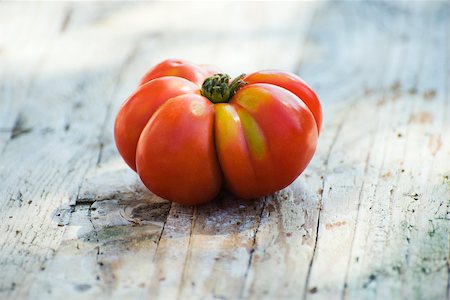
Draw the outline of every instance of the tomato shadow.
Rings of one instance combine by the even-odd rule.
[[[256,232],[277,223],[279,234],[289,234],[293,229],[289,219],[293,218],[301,223],[295,225],[301,226],[306,238],[311,235],[314,226],[312,221],[318,206],[319,196],[308,181],[312,174],[303,175],[287,188],[274,194],[261,198],[248,200],[240,199],[224,189],[212,202],[195,206],[188,206],[172,203],[155,195],[144,186],[137,175],[118,157],[117,153],[113,153],[98,168],[94,168],[87,173],[78,192],[78,196],[66,214],[67,208],[62,207],[55,210],[53,217],[55,222],[62,225],[76,227],[78,231],[77,237],[81,237],[92,231],[98,231],[108,227],[127,226],[131,228],[125,231],[129,237],[133,235],[133,230],[138,231],[140,226],[149,226],[154,230],[160,231],[158,239],[170,239],[175,237],[200,236],[211,236],[211,240],[218,236],[229,239],[241,238],[250,240],[254,238]]]

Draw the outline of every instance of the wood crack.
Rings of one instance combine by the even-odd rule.
[[[316,234],[314,243],[313,252],[309,264],[304,288],[303,299],[306,299],[308,291],[308,288],[310,280],[312,269],[313,264],[316,253],[317,246],[318,242],[318,236],[320,225],[320,220],[322,208],[322,201],[321,199],[319,206],[318,216],[316,230]],[[323,189],[322,188],[321,197],[322,198],[323,193]]]
[[[13,126],[13,127],[11,130],[11,135],[10,139],[12,140],[24,134],[26,134],[32,131],[32,128],[26,127],[25,126],[23,116],[20,114],[18,114]]]
[[[315,240],[312,255],[309,264],[305,281],[303,299],[307,299],[308,288],[312,271],[314,261],[316,254],[320,224],[321,213],[323,208],[323,193],[324,193],[326,177],[324,177],[322,182],[321,195],[318,209],[318,213]],[[328,153],[326,158],[324,164],[325,173],[328,172],[328,165],[330,156],[340,134],[344,125],[348,119],[344,117],[340,121],[337,129],[329,148],[328,149]],[[356,104],[357,99],[353,100],[350,106],[349,112],[353,109]]]
[[[188,245],[187,244],[188,249],[185,257],[183,266],[181,279],[178,287],[177,294],[177,299],[180,299],[181,292],[186,280],[188,267],[189,263],[191,259],[192,251],[192,242],[194,231],[194,230],[198,216],[198,208],[196,205],[193,210],[192,222],[189,236]]]
[[[366,157],[365,164],[363,179],[361,185],[358,196],[358,202],[356,215],[352,238],[350,246],[350,253],[347,264],[345,276],[343,289],[342,293],[341,298],[344,299],[347,292],[348,286],[348,278],[351,261],[353,252],[353,248],[355,240],[356,234],[356,230],[359,220],[362,197],[365,184],[365,179],[368,172],[369,162],[371,155],[371,151],[368,151],[368,153]],[[371,140],[371,144],[373,144],[375,139],[375,135],[374,133]]]
[[[97,229],[92,219],[92,210],[93,212],[92,205],[96,202],[94,202],[89,205],[88,214],[89,221],[93,229],[94,236],[96,240],[97,245],[96,248],[96,261],[97,265],[101,267],[103,264],[99,261],[100,259],[100,241],[99,241]],[[98,272],[97,279],[98,280],[102,279],[101,278],[101,272]]]
[[[447,268],[447,283],[446,298],[447,300],[450,299],[450,253],[449,251],[447,258],[446,266]],[[449,236],[449,245],[450,243],[450,234]]]
[[[64,17],[63,21],[61,25],[60,32],[62,33],[66,31],[69,26],[70,23],[73,15],[73,9],[71,8],[69,9],[68,9]]]
[[[139,53],[140,45],[138,42],[132,49],[129,54],[125,59],[118,71],[118,76],[117,76],[114,84],[113,95],[114,95],[120,86],[121,81],[122,82],[123,74],[126,68],[133,60],[137,55]],[[106,129],[107,124],[111,114],[112,106],[112,101],[109,102],[106,108],[105,117],[102,123],[99,136],[98,135],[99,150],[97,158],[96,165],[98,167],[102,160],[103,152],[105,144],[104,136],[103,135]]]
[[[264,198],[259,216],[258,222],[254,232],[250,253],[246,269],[244,274],[243,281],[244,282],[241,289],[239,298],[242,299],[247,281],[248,279],[248,275],[253,261],[254,253],[256,249],[257,234],[258,234],[260,226],[261,226],[262,217],[266,206],[266,198]]]
[[[352,256],[356,233],[357,226],[359,222],[360,212],[362,197],[363,192],[365,183],[365,179],[368,172],[369,163],[372,152],[372,148],[371,147],[367,154],[365,161],[364,173],[363,178],[359,192],[358,197],[357,211],[356,215],[354,228],[353,230],[353,234],[350,247],[350,253],[346,268],[343,288],[341,296],[342,299],[345,299],[348,289],[348,283],[349,271],[351,263]],[[372,146],[376,138],[376,134],[373,134],[370,143]],[[381,173],[384,166],[381,166],[378,173],[378,178],[382,177]],[[382,94],[382,99],[388,97],[388,92],[386,91]],[[383,156],[385,155],[386,147],[383,147]],[[376,189],[373,193],[376,194]],[[376,278],[372,279],[376,281]]]
[[[172,202],[170,202],[170,206],[169,211],[166,218],[165,219],[163,223],[163,225],[156,244],[156,248],[154,252],[153,258],[153,262],[154,260],[155,262],[158,251],[160,242],[164,232],[167,222],[168,216],[170,215],[170,211],[172,207]]]
[[[389,222],[393,222],[392,221],[395,197],[394,196],[395,192],[395,188],[399,186],[400,176],[401,175],[397,174],[394,183],[394,188],[390,189],[389,202],[389,210],[388,214]],[[410,243],[411,231],[404,231],[408,233],[405,239],[408,245],[404,256],[406,264],[409,265],[410,257]],[[411,126],[408,126],[406,130],[405,137],[406,141],[410,141],[411,131]],[[390,237],[393,231],[393,226],[390,226],[390,230],[386,239],[386,245],[391,238]],[[402,157],[406,157],[407,150],[408,150],[407,144],[405,141],[403,148],[403,153]],[[417,105],[417,101],[416,99],[412,105],[411,113],[414,112]],[[385,261],[385,252],[383,252],[381,262]],[[384,160],[382,166],[379,171],[381,171],[384,165]],[[378,290],[376,290],[375,294],[378,295]]]

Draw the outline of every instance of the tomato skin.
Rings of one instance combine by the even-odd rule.
[[[305,103],[312,113],[315,119],[317,125],[317,129],[320,134],[322,123],[322,110],[320,102],[316,94],[303,79],[292,73],[283,71],[273,70],[263,70],[265,71],[260,71],[247,75],[243,80],[250,84],[255,83],[267,83],[277,85],[290,91],[300,98]]]
[[[283,88],[270,84],[251,84],[240,89],[228,104],[216,105],[216,146],[219,159],[228,188],[236,195],[246,199],[254,198],[269,194],[281,189],[292,183],[305,168],[312,158],[317,144],[317,127],[314,117],[308,108],[297,96]]]
[[[137,144],[142,131],[151,117],[160,106],[166,101],[171,98],[182,94],[199,92],[197,86],[188,80],[178,77],[168,76],[155,79],[139,87],[135,93],[127,99],[120,109],[116,118],[115,123],[114,132],[116,144],[120,154],[131,168],[136,171],[136,165],[135,160]]]
[[[186,94],[171,99],[164,104],[155,114],[144,129],[138,143],[136,163],[137,163],[137,171],[144,184],[154,193],[164,198],[172,200],[185,205],[200,204],[211,200],[219,193],[222,183],[222,176],[215,152],[213,139],[214,133],[214,105],[202,95]]]
[[[206,65],[201,66],[190,62],[185,60],[177,59],[168,59],[158,64],[146,73],[141,80],[140,86],[156,78],[167,76],[175,76],[184,78],[196,84],[200,87],[206,78],[214,74],[220,72],[218,68]]]

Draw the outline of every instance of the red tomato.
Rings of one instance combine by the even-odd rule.
[[[168,59],[158,64],[145,74],[141,81],[141,85],[146,83],[156,78],[167,76],[175,76],[184,78],[200,86],[204,81],[208,77],[212,75],[220,72],[220,70],[215,67],[207,65],[197,65],[188,61],[183,60],[179,59]]]
[[[232,81],[225,73],[211,76],[217,69],[177,60],[169,60],[161,63],[146,74],[140,87],[121,107],[115,122],[115,140],[120,153],[129,166],[137,172],[145,185],[154,193],[169,200],[187,205],[203,203],[213,199],[224,187],[239,197],[248,199],[270,194],[285,187],[294,181],[307,166],[314,154],[322,120],[320,101],[310,87],[294,74],[278,71],[264,71],[251,74],[245,77],[241,76]]]

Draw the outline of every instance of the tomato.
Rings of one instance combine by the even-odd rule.
[[[145,74],[141,81],[141,85],[146,83],[156,78],[167,76],[175,76],[184,78],[191,81],[196,84],[200,86],[204,81],[208,77],[217,73],[221,73],[219,69],[213,66],[205,65],[197,65],[188,61],[183,60],[179,59],[168,59],[158,64]]]
[[[246,76],[242,75],[231,82],[229,75],[221,74],[211,75],[219,71],[215,67],[203,66],[180,60],[167,60],[156,66],[145,75],[139,87],[120,108],[115,123],[115,140],[119,152],[127,164],[137,172],[143,182],[153,193],[172,201],[188,205],[204,203],[214,199],[224,187],[242,199],[250,199],[270,194],[287,186],[297,178],[310,162],[315,151],[322,121],[321,105],[315,93],[302,79],[291,73],[279,71],[261,71]]]

